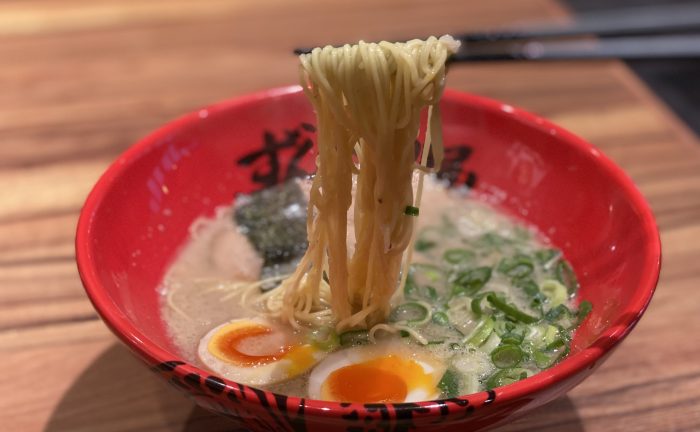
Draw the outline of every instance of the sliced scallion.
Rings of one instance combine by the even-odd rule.
[[[570,310],[565,306],[565,305],[561,304],[551,309],[545,314],[544,318],[551,323],[557,323],[561,325],[566,328],[571,327],[574,323],[574,318]]]
[[[310,336],[312,345],[322,350],[327,351],[331,351],[338,347],[340,342],[339,337],[335,331],[335,330],[329,327],[322,327],[313,330],[310,332]]]
[[[489,232],[484,234],[476,240],[476,245],[480,247],[496,251],[500,250],[503,245],[510,242],[509,240],[502,236],[494,232]]]
[[[534,297],[541,292],[538,286],[532,279],[528,278],[522,278],[517,280],[513,283],[519,288],[529,297]]]
[[[410,270],[407,276],[406,281],[404,288],[404,296],[409,299],[414,298],[417,293],[419,288]]]
[[[551,248],[542,249],[535,252],[534,255],[537,261],[542,265],[546,264],[559,254],[558,250]]]
[[[524,338],[524,335],[513,331],[511,331],[501,335],[502,344],[506,344],[519,345],[523,342]]]
[[[532,357],[536,365],[540,369],[546,369],[552,366],[555,361],[559,358],[557,353],[550,353],[537,350],[532,351]]]
[[[550,279],[544,281],[541,286],[541,291],[548,299],[551,306],[554,307],[562,304],[566,302],[568,298],[568,293],[567,288],[558,281]]]
[[[575,274],[572,268],[566,261],[562,259],[557,264],[555,271],[556,278],[567,288],[569,294],[573,294],[578,287],[578,282]]]
[[[450,324],[448,316],[445,312],[440,311],[435,313],[432,316],[432,321],[437,324],[443,326],[449,326]]]
[[[479,324],[469,337],[465,339],[465,343],[478,347],[482,345],[489,337],[494,329],[494,320],[490,317],[488,317]]]
[[[436,289],[432,286],[429,285],[424,287],[425,296],[429,299],[434,301],[438,299],[439,295]]]
[[[502,369],[505,368],[511,368],[517,366],[522,361],[524,354],[522,350],[519,346],[511,344],[502,344],[491,352],[491,359],[495,366]]]
[[[441,229],[433,226],[429,226],[421,230],[416,239],[414,246],[415,250],[422,252],[426,252],[432,249],[440,243],[443,237]]]
[[[340,346],[350,346],[363,345],[369,343],[369,334],[367,330],[351,330],[340,334],[339,336]]]
[[[443,255],[443,259],[447,262],[451,264],[459,264],[467,262],[475,259],[476,255],[474,252],[466,249],[456,248],[445,250]]]
[[[592,304],[590,301],[584,300],[579,305],[577,315],[577,321],[576,326],[580,325],[590,313],[592,310]]]
[[[419,208],[414,206],[409,206],[411,205],[405,207],[405,214],[409,216],[413,216],[415,217],[419,216]]]
[[[541,342],[536,345],[539,347],[543,347],[547,346],[556,340],[559,336],[559,332],[558,328],[552,325],[547,325],[542,338]]]
[[[528,276],[533,272],[534,268],[532,260],[528,255],[518,254],[512,257],[505,258],[498,264],[498,271],[514,279],[519,279]]]
[[[401,304],[393,309],[389,317],[389,321],[394,322],[405,322],[413,324],[425,324],[430,318],[430,309],[421,303],[415,302],[410,302]]]
[[[459,395],[460,378],[460,374],[453,370],[448,368],[445,372],[438,384],[438,388],[442,391],[442,397],[449,398],[455,397]]]
[[[512,305],[507,303],[504,299],[497,295],[492,293],[492,294],[487,295],[487,301],[495,308],[501,311],[508,316],[516,320],[527,324],[531,324],[538,321],[538,318],[532,316],[526,313],[521,311],[516,307]]]
[[[491,267],[480,267],[469,270],[457,272],[452,279],[452,295],[461,295],[472,296],[477,293],[480,289],[484,287],[491,277],[492,271]]]
[[[480,316],[484,313],[481,307],[481,303],[482,301],[487,295],[493,293],[489,291],[489,292],[480,293],[473,298],[470,305],[472,311],[477,318],[482,317]]]
[[[545,351],[549,351],[550,352],[558,349],[566,345],[566,342],[561,338],[556,338],[555,340],[550,343],[545,347]]]
[[[417,238],[414,244],[414,246],[415,250],[421,252],[425,252],[433,248],[437,245],[437,242],[430,240],[422,238]]]
[[[423,263],[415,263],[411,265],[411,270],[415,278],[418,279],[424,278],[432,282],[439,282],[443,280],[445,276],[444,272],[439,266],[431,264]]]
[[[488,389],[492,389],[513,383],[528,377],[528,374],[527,370],[520,368],[510,368],[508,369],[502,369],[496,372],[488,378],[486,382],[486,386]]]

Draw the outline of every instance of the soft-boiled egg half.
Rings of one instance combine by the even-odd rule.
[[[438,384],[446,369],[442,361],[428,352],[410,346],[400,341],[392,340],[370,345],[359,346],[340,350],[330,355],[315,367],[309,377],[309,397],[317,399],[346,402],[376,403],[399,402],[411,402],[434,399],[440,396]]]
[[[214,328],[199,342],[198,355],[201,361],[213,371],[229,379],[249,385],[264,385],[276,383],[302,374],[312,367],[327,354],[310,344],[305,343],[292,331],[263,318],[245,318],[231,321]]]

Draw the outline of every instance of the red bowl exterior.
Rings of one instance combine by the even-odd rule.
[[[593,312],[576,333],[570,355],[555,367],[512,385],[459,398],[415,403],[383,404],[347,404],[303,399],[274,394],[213,376],[209,372],[182,361],[167,336],[160,314],[157,286],[166,268],[187,236],[187,228],[197,216],[212,214],[216,206],[229,204],[237,193],[250,191],[281,180],[298,169],[313,169],[313,150],[299,159],[296,151],[313,141],[314,114],[298,86],[265,91],[214,105],[171,122],[128,149],[101,177],[86,201],[78,225],[76,243],[78,269],[89,298],[110,329],[158,374],[206,408],[220,413],[253,430],[293,430],[326,431],[385,429],[447,430],[459,425],[475,431],[498,425],[562,395],[593,372],[637,323],[652,297],[660,271],[660,241],[652,213],[633,183],[622,171],[590,144],[541,118],[502,103],[448,90],[442,100],[445,144],[457,170],[451,180],[468,183],[503,209],[537,226],[564,252],[579,276],[581,287],[579,298],[593,302]]]

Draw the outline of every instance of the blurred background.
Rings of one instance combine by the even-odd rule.
[[[158,381],[121,346],[101,322],[85,296],[75,268],[73,243],[77,216],[89,190],[106,167],[131,144],[168,120],[215,102],[265,88],[297,83],[297,63],[292,48],[360,40],[400,40],[416,36],[501,29],[533,22],[569,23],[581,14],[626,7],[700,3],[645,0],[366,0],[344,1],[297,0],[1,0],[0,5],[0,367],[0,431],[230,431],[226,422],[206,413]],[[700,431],[700,351],[692,336],[700,326],[698,287],[700,278],[700,164],[700,59],[669,60],[529,62],[525,61],[479,62],[451,66],[448,86],[494,98],[543,115],[593,143],[628,171],[651,204],[661,229],[665,263],[657,295],[638,328],[604,366],[569,395],[498,431]],[[687,331],[677,332],[679,315]]]
[[[700,59],[649,60],[632,60],[627,62],[633,71],[666,103],[697,133],[700,133],[700,79]],[[573,16],[580,14],[609,11],[621,8],[628,8],[632,10],[645,7],[654,7],[695,6],[700,7],[700,1],[695,0],[685,1],[663,0],[618,0],[614,1],[598,0],[566,0],[562,3],[568,6]]]

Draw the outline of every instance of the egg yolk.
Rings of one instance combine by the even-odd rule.
[[[265,339],[273,335],[273,329],[262,325],[251,325],[243,327],[225,327],[215,334],[208,346],[210,352],[222,360],[244,366],[253,366],[267,364],[277,361],[286,355],[291,347],[285,343],[281,344],[277,343],[272,343],[272,350],[265,352],[254,352],[248,347],[259,345],[265,346]],[[264,350],[254,350],[257,351],[266,351]],[[250,349],[242,349],[246,347]]]
[[[382,403],[405,401],[410,389],[418,387],[431,388],[432,384],[431,376],[425,372],[421,366],[413,360],[408,360],[394,355],[390,355],[361,363],[353,364],[337,369],[330,374],[322,386],[322,392],[325,399],[347,402]]]
[[[295,376],[304,372],[313,366],[316,362],[315,354],[318,350],[311,345],[306,344],[293,347],[289,351],[284,358],[290,361],[287,371],[287,376]]]

